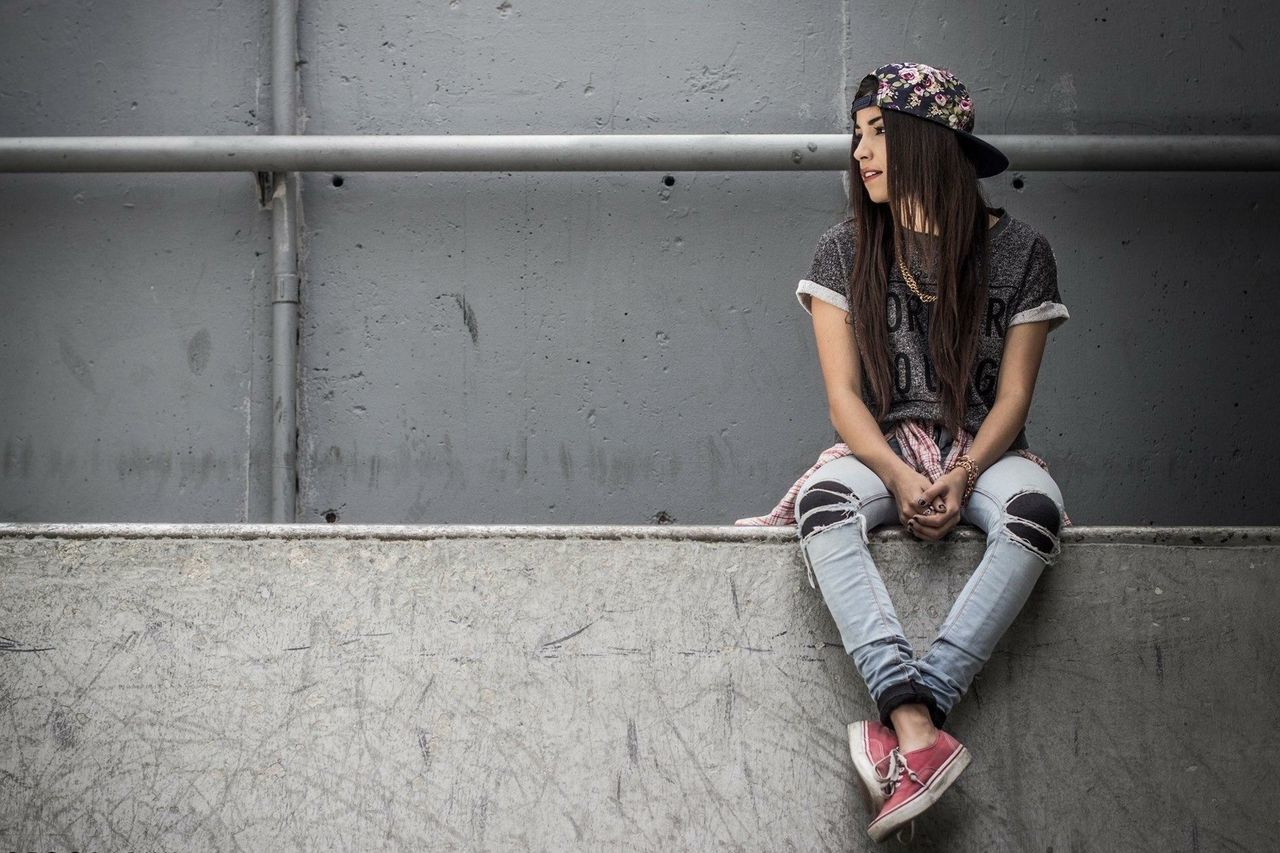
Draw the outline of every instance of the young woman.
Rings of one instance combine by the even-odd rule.
[[[1005,170],[1008,158],[973,134],[973,106],[965,86],[948,71],[917,63],[892,63],[864,77],[852,105],[851,216],[822,234],[809,275],[797,287],[797,297],[812,319],[831,420],[843,441],[823,453],[771,514],[738,524],[797,523],[802,554],[879,712],[879,719],[849,725],[851,757],[874,817],[867,831],[880,841],[930,807],[970,762],[967,749],[941,727],[1028,597],[1043,568],[1059,555],[1059,530],[1068,523],[1060,490],[1026,440],[1024,427],[1048,333],[1070,316],[1059,297],[1053,251],[1036,229],[987,204],[978,180]],[[868,550],[868,530],[896,521],[918,539],[938,542],[962,520],[986,532],[986,552],[923,657],[915,657]]]

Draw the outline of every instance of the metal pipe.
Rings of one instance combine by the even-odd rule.
[[[297,97],[296,84],[297,0],[273,0],[272,51],[272,121],[274,134],[290,136],[296,134],[296,115]]]
[[[58,137],[0,138],[0,172],[6,172],[401,171],[405,172],[574,171],[741,171],[842,170],[848,167],[851,137],[845,134],[527,135],[402,136],[398,135],[280,136]],[[994,135],[985,137],[1009,156],[1012,171],[1268,171],[1280,169],[1280,135]]]
[[[298,326],[299,302],[298,241],[298,209],[299,197],[296,174],[286,169],[272,167],[255,171],[285,172],[274,176],[275,184],[271,199],[273,265],[272,292],[272,380],[271,520],[275,523],[292,523],[296,518]],[[272,77],[273,131],[282,141],[296,133],[297,94],[296,67],[297,0],[273,0]]]
[[[299,277],[296,247],[298,230],[297,213],[298,194],[295,174],[279,175],[272,201],[272,239],[273,261],[272,294],[272,437],[271,522],[292,523],[296,517],[297,390],[299,289]]]
[[[1012,170],[1029,171],[1270,171],[1280,169],[1280,136],[1276,135],[1092,135],[1066,136],[1044,135],[1010,135],[987,137],[1010,157]]]

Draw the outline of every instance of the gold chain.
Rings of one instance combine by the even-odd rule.
[[[924,303],[931,303],[937,300],[937,294],[931,295],[922,293],[918,288],[915,279],[899,257],[898,263],[899,267],[905,281],[912,292]]]

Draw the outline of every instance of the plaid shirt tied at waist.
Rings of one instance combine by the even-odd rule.
[[[912,419],[906,419],[896,423],[894,429],[884,434],[885,441],[896,438],[902,450],[902,459],[917,471],[926,475],[932,483],[942,476],[955,459],[968,452],[975,437],[963,428],[956,434],[945,462],[941,458],[940,450],[933,438],[930,422]],[[803,483],[821,466],[835,459],[854,454],[842,441],[823,451],[815,463],[796,480],[772,511],[762,516],[743,518],[735,521],[735,526],[779,526],[795,524],[795,502]],[[1026,449],[1014,451],[1048,471],[1049,466],[1041,457]],[[1064,510],[1064,526],[1073,524]]]

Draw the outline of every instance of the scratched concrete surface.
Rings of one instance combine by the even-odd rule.
[[[324,848],[872,850],[854,790],[843,725],[871,712],[865,692],[786,531],[705,529],[700,539],[636,528],[635,535],[352,536],[332,527],[277,536],[234,535],[229,528],[171,536],[25,535],[9,524],[0,540],[0,849],[308,850]],[[1275,837],[1276,704],[1267,700],[1280,672],[1276,634],[1280,541],[1275,528],[1238,528],[1230,535],[1069,531],[1062,554],[952,720],[952,729],[974,752],[975,764],[918,826],[914,850],[1263,850]],[[872,547],[914,641],[924,642],[982,553],[976,536],[930,547],[881,530]]]

